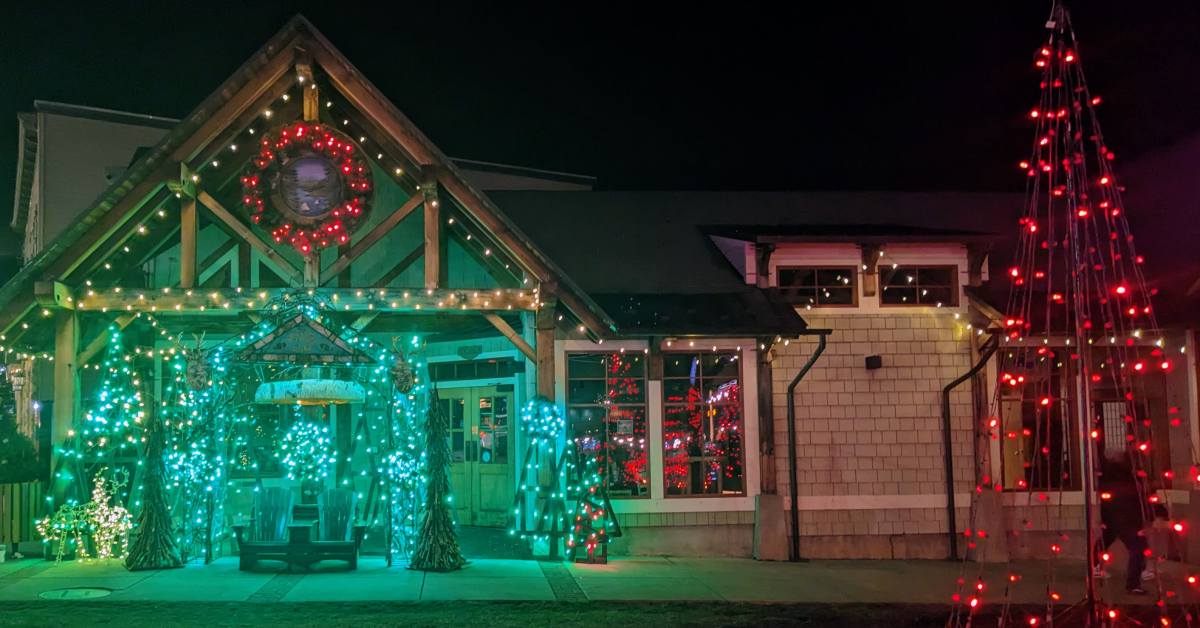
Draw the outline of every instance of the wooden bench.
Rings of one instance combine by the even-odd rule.
[[[243,524],[233,526],[239,547],[239,569],[244,571],[252,569],[259,560],[279,560],[287,563],[289,568],[296,567],[310,568],[314,564],[322,560],[346,560],[350,570],[356,570],[359,550],[366,529],[366,525],[354,525],[351,539],[347,541],[324,541],[315,539],[317,524],[316,520],[294,521],[288,525],[287,541],[256,541],[247,539],[246,531],[247,525]]]
[[[343,489],[330,489],[320,496],[321,507],[315,504],[299,504],[292,506],[290,493],[276,488],[262,490],[256,497],[255,514],[264,525],[241,524],[232,526],[237,539],[240,554],[239,570],[251,570],[261,560],[276,560],[286,562],[290,569],[297,566],[307,568],[322,560],[345,560],[351,570],[356,570],[359,551],[367,526],[353,523],[357,498],[353,492]],[[247,530],[260,530],[258,534],[270,540],[253,539]],[[322,539],[319,531],[324,526],[328,540]],[[326,522],[321,525],[322,516]]]

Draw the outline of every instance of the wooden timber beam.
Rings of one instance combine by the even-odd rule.
[[[196,159],[218,138],[231,127],[233,122],[265,93],[271,90],[278,80],[291,72],[295,58],[295,45],[298,38],[292,38],[274,51],[262,51],[266,55],[273,55],[263,66],[251,70],[253,74],[249,81],[213,111],[205,110],[203,104],[190,118],[205,118],[203,123],[171,153],[171,161],[193,164],[203,159]],[[258,115],[259,111],[253,110],[253,115]],[[220,150],[222,145],[218,144],[215,149]]]
[[[424,285],[426,289],[436,289],[446,286],[446,241],[443,233],[438,188],[437,167],[432,165],[422,165],[426,177],[420,189],[424,199]]]
[[[278,266],[290,273],[294,281],[296,277],[302,276],[301,272],[296,268],[278,252],[255,234],[251,229],[232,214],[206,191],[199,191],[198,200],[214,214],[217,218],[242,239]]]
[[[111,237],[116,234],[135,217],[137,207],[145,207],[151,200],[152,196],[165,188],[166,181],[178,176],[178,164],[162,163],[139,183],[135,185],[111,207],[94,223],[89,227],[88,234],[78,240],[64,251],[42,276],[69,279],[72,273],[81,266]],[[127,229],[124,235],[131,236],[134,229]]]
[[[206,275],[211,276],[215,270],[214,266],[220,263],[221,259],[239,244],[237,240],[231,238],[227,240],[219,246],[211,253],[198,265],[199,273],[198,277],[203,277]]]
[[[474,220],[478,221],[488,231],[490,235],[504,245],[510,255],[540,283],[545,284],[555,281],[555,275],[547,265],[532,252],[536,247],[513,232],[506,222],[500,219],[501,212],[455,176],[443,169],[438,174],[438,179],[448,194],[464,207]],[[568,290],[562,290],[557,296],[561,302],[579,317],[592,335],[609,331],[614,325],[596,313],[585,303]]]
[[[56,314],[55,329],[55,358],[53,370],[53,413],[51,421],[51,442],[58,443],[67,442],[75,429],[80,402],[79,365],[77,361],[79,337],[79,317],[75,311],[61,311]],[[52,454],[51,468],[56,468],[61,449],[56,447]]]
[[[536,352],[534,360],[536,367],[536,394],[555,401],[555,340],[557,323],[555,302],[550,300],[543,303],[542,307],[535,313],[535,342]]]
[[[195,286],[197,275],[197,246],[198,216],[196,199],[192,197],[185,197],[182,202],[180,218],[180,288],[191,288]]]
[[[297,60],[295,65],[298,83],[300,84],[302,92],[302,117],[305,122],[318,122],[320,114],[320,95],[318,86],[315,80],[312,68],[311,58],[305,50],[297,54]]]
[[[147,200],[135,209],[132,214],[125,222],[128,226],[113,234],[104,242],[95,249],[88,264],[80,266],[71,273],[82,273],[85,278],[98,271],[108,259],[122,251],[129,241],[141,234],[136,225],[147,223],[150,219],[172,195],[167,185],[158,190]]]
[[[468,290],[451,289],[429,290],[319,288],[303,290],[293,288],[250,290],[235,288],[204,290],[163,289],[158,291],[115,288],[104,293],[89,291],[87,295],[76,297],[76,309],[92,312],[152,312],[160,314],[193,314],[200,313],[227,314],[259,309],[268,302],[277,299],[287,300],[296,295],[326,301],[335,311],[354,312],[421,312],[455,314],[488,311],[495,312],[533,310],[539,308],[539,296],[531,291],[510,289]]]
[[[878,291],[879,283],[878,266],[880,246],[876,244],[865,244],[860,244],[861,258],[862,286],[863,296],[875,296]]]
[[[482,315],[490,323],[524,355],[530,360],[537,361],[537,353],[500,315],[492,312],[486,312]]]
[[[386,134],[394,138],[402,146],[409,157],[416,163],[436,163],[440,159],[429,146],[428,142],[416,127],[401,114],[389,100],[376,90],[345,61],[332,52],[332,46],[326,42],[318,42],[322,45],[312,46],[313,59],[319,64],[335,87],[351,104],[377,123]]]
[[[23,293],[4,306],[0,313],[0,321],[4,321],[4,326],[0,330],[0,342],[11,343],[14,339],[9,337],[15,327],[19,325],[22,319],[34,309],[36,302],[32,294],[28,293]]]
[[[83,349],[80,351],[76,360],[76,364],[85,365],[98,354],[107,346],[109,339],[109,332],[107,326],[104,326],[99,334],[85,345]],[[122,314],[115,319],[114,323],[119,329],[123,330],[138,316],[135,314]]]
[[[263,115],[263,111],[274,106],[285,93],[295,85],[295,78],[286,73],[265,90],[259,93],[258,97],[233,118],[232,122],[203,149],[187,162],[194,169],[202,168],[220,155],[222,151],[231,150],[231,144]],[[232,171],[229,177],[222,181],[218,181],[216,187],[211,189],[221,189],[233,179],[243,174],[240,168]],[[253,152],[258,147],[251,145],[237,148]],[[290,116],[288,111],[277,111],[285,119]]]
[[[386,288],[388,285],[413,264],[422,256],[424,249],[423,241],[413,249],[387,272],[373,283],[373,288]]]
[[[363,314],[356,318],[350,325],[356,331],[361,332],[367,328],[378,316],[379,312],[376,311]]]
[[[60,309],[71,310],[75,309],[75,299],[70,287],[59,281],[40,281],[34,283],[34,294],[36,303],[46,309]]]
[[[327,268],[321,274],[320,285],[324,285],[345,270],[359,257],[377,243],[417,208],[425,200],[421,195],[414,195],[361,238],[355,242]]]

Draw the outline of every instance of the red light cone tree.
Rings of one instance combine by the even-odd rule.
[[[987,459],[981,465],[977,494],[986,489],[1028,491],[1030,508],[1046,508],[1047,534],[1058,529],[1039,552],[1055,558],[1069,546],[1085,547],[1090,561],[1079,579],[1086,580],[1088,626],[1108,620],[1109,610],[1091,567],[1099,561],[1101,528],[1097,476],[1102,458],[1128,463],[1146,521],[1157,489],[1168,483],[1172,473],[1155,454],[1157,444],[1182,434],[1177,410],[1167,409],[1165,421],[1153,419],[1146,388],[1163,385],[1152,378],[1172,369],[1171,351],[1158,323],[1150,299],[1156,293],[1143,274],[1144,257],[1136,251],[1119,180],[1114,171],[1115,155],[1103,137],[1096,113],[1102,99],[1089,91],[1080,61],[1080,50],[1066,9],[1056,1],[1046,26],[1049,37],[1034,55],[1034,66],[1040,75],[1040,98],[1027,114],[1035,133],[1030,157],[1018,163],[1028,182],[1015,259],[1005,276],[1012,283],[1003,322],[997,384],[991,414],[981,428],[991,439],[1001,441],[1001,477],[993,486]],[[969,615],[982,606],[983,581],[960,577],[956,614]],[[1066,491],[1080,491],[1084,499],[1083,518],[1060,504]],[[1061,599],[1051,582],[1047,597],[1047,619]],[[969,535],[983,536],[993,531],[976,529],[974,504]],[[1159,578],[1159,601],[1174,597]],[[1009,531],[1011,538],[1035,536],[1019,529]],[[1083,527],[1082,539],[1064,531]]]

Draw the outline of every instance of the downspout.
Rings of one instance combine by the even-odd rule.
[[[952,390],[977,374],[986,364],[998,349],[999,343],[999,336],[993,334],[983,346],[978,360],[971,369],[945,386],[942,391],[941,407],[945,481],[946,487],[949,543],[949,560],[958,560],[958,534],[956,522],[956,507],[954,481],[950,397]]]
[[[826,347],[827,336],[831,330],[808,330],[804,335],[818,335],[818,345],[808,360],[792,380],[787,389],[787,422],[790,506],[791,514],[791,541],[789,549],[789,562],[800,562],[799,537],[799,523],[797,457],[796,445],[795,404],[794,391],[796,387],[814,365]]]

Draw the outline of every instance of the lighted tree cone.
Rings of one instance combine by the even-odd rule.
[[[155,421],[148,437],[145,461],[147,467],[144,482],[142,510],[139,514],[136,537],[130,549],[125,562],[126,567],[132,571],[177,568],[182,566],[180,551],[176,543],[167,496],[167,488],[164,481],[165,469],[163,454],[163,428]]]
[[[571,519],[571,533],[567,540],[569,559],[578,562],[607,562],[607,547],[613,538],[620,535],[620,528],[612,509],[595,457],[588,456],[578,483],[575,488],[576,500]]]
[[[453,519],[453,508],[449,473],[450,455],[448,418],[441,410],[437,393],[435,388],[431,395],[427,417],[426,444],[429,471],[424,512],[409,568],[426,571],[451,571],[459,569],[467,562],[461,552]]]
[[[1024,491],[1044,514],[1053,537],[1041,539],[1022,529],[1009,532],[1012,541],[1054,560],[1073,545],[1089,556],[1075,577],[1086,584],[1086,625],[1099,625],[1116,617],[1116,610],[1102,597],[1121,585],[1102,581],[1091,566],[1102,561],[1103,545],[1100,480],[1129,480],[1138,505],[1124,510],[1135,520],[1119,524],[1140,530],[1153,519],[1149,506],[1166,502],[1176,469],[1156,455],[1162,446],[1189,440],[1177,407],[1156,416],[1151,403],[1171,381],[1153,380],[1174,369],[1169,353],[1183,350],[1164,337],[1151,302],[1157,291],[1142,272],[1145,259],[1136,249],[1114,164],[1115,155],[1103,138],[1096,111],[1102,99],[1090,92],[1082,68],[1078,42],[1062,2],[1053,3],[1046,42],[1035,52],[1033,64],[1040,76],[1039,102],[1027,114],[1036,132],[1030,157],[1019,162],[1027,187],[1015,259],[1005,276],[1011,285],[1002,323],[1004,336],[997,362],[997,382],[984,428],[989,439],[1001,442],[1002,478],[979,474],[969,530],[982,528],[993,538],[1006,531],[981,523],[983,495],[1001,491]],[[1172,625],[1167,606],[1183,601],[1172,574],[1159,572],[1151,584],[1139,581],[1138,566],[1131,564],[1125,586],[1134,592],[1155,594],[1161,625]],[[958,578],[954,626],[984,605],[981,570],[975,590],[969,577]],[[1083,516],[1057,507],[1068,490],[1082,495]],[[1051,577],[1047,590],[1049,608],[1066,599]],[[1167,556],[1149,551],[1152,569]],[[1186,526],[1174,520],[1170,528],[1182,535]],[[1007,598],[1009,588],[994,587]],[[1113,470],[1100,467],[1106,458]]]

